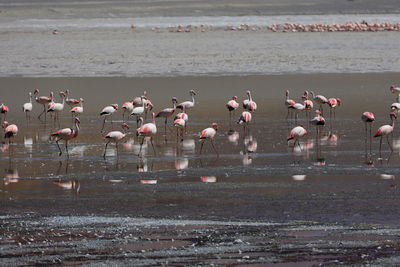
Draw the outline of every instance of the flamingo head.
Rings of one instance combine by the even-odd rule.
[[[232,98],[233,100],[237,100],[239,98],[237,96],[233,96]]]
[[[68,88],[65,92],[66,95],[69,95],[70,91]]]
[[[392,121],[394,117],[396,120],[397,118],[397,116],[395,112],[390,112],[390,117]]]
[[[394,92],[394,90],[395,86],[393,85],[391,85],[390,89],[393,94]]]
[[[190,90],[190,94],[192,95],[196,95],[196,92],[194,90]]]
[[[172,102],[173,102],[177,103],[177,99],[178,98],[174,97],[172,98]]]
[[[77,116],[75,119],[75,123],[78,124],[80,124],[80,120]]]
[[[213,123],[212,126],[213,129],[217,130],[218,128],[218,127],[217,123]]]
[[[52,92],[50,92],[50,98],[53,99],[54,93]]]
[[[39,89],[35,89],[34,91],[34,95],[37,95],[39,93]]]
[[[80,98],[80,102],[84,102],[84,99],[82,98]]]
[[[143,93],[144,97],[147,97],[147,92],[146,89]]]
[[[250,96],[250,91],[248,91],[247,90],[246,95]]]
[[[289,90],[286,90],[286,96],[289,96]]]
[[[112,104],[111,106],[116,110],[118,110],[118,104]]]
[[[29,91],[29,96],[32,97],[32,93],[30,92]]]
[[[154,106],[151,102],[150,100],[147,100],[146,104],[147,108],[150,108],[148,109],[152,110]]]
[[[66,93],[61,91],[60,90],[59,94],[62,98],[66,96]]]
[[[125,129],[129,129],[129,127],[124,121],[124,123],[122,123],[121,127],[123,128],[121,129],[127,130]]]
[[[145,120],[141,117],[139,117],[138,121],[138,125],[142,125],[144,121]]]
[[[2,125],[3,128],[5,128],[9,125],[8,121],[4,121]]]
[[[317,116],[321,113],[320,110],[317,109],[315,112]]]
[[[341,99],[340,98],[336,98],[337,102],[337,105],[340,106],[341,104]]]

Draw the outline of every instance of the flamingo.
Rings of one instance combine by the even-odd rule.
[[[239,103],[235,100],[237,100],[237,96],[233,96],[231,100],[227,102],[226,107],[228,109],[230,116],[230,120],[232,115],[231,116],[232,111],[234,111],[239,107]]]
[[[310,93],[315,102],[320,105],[320,109],[318,110],[320,110],[322,115],[323,112],[322,104],[323,106],[323,104],[327,104],[328,103],[328,99],[325,96],[321,95],[314,95],[314,92],[312,91],[310,91]]]
[[[153,105],[149,99],[147,97],[147,93],[146,89],[143,93],[144,99],[145,100],[142,100],[142,96],[140,97],[133,98],[131,101],[134,107],[141,107],[143,104],[142,102],[144,101],[144,109],[145,119],[147,119],[147,111],[148,109],[152,110],[154,106]]]
[[[32,102],[32,94],[33,93],[29,92],[29,102],[23,104],[23,113],[24,111],[26,115],[26,119],[29,120],[30,120],[30,115],[28,115],[32,110],[33,107]]]
[[[370,152],[371,154],[372,146],[372,124],[375,120],[374,114],[370,112],[364,112],[361,117],[362,120],[365,124],[365,144],[367,147],[367,131],[368,125],[370,126],[369,129],[370,127],[369,133],[370,131]]]
[[[236,122],[239,124],[243,124],[244,131],[245,133],[247,128],[248,129],[249,124],[252,119],[252,115],[251,113],[247,111],[243,111],[238,121]]]
[[[397,115],[393,112],[390,113],[391,124],[389,125],[384,125],[380,127],[374,135],[374,137],[380,137],[380,147],[379,151],[381,156],[381,152],[382,140],[383,136],[386,136],[387,142],[392,152],[393,152],[392,146],[390,144],[388,136],[389,134],[393,135],[394,123],[394,122],[393,118],[397,119]]]
[[[142,101],[140,102],[142,102],[142,106],[138,107],[135,107],[132,111],[130,115],[136,116],[136,120],[138,125],[138,120],[141,115],[145,113],[145,96],[141,96]]]
[[[62,103],[56,103],[52,100],[53,101],[49,103],[47,112],[55,112],[54,119],[54,123],[55,123],[57,119],[58,123],[59,127],[60,126],[59,113],[64,109],[65,97],[66,96],[64,92],[60,92],[59,94],[62,100]]]
[[[4,121],[2,125],[4,129],[4,138],[5,138],[9,139],[8,143],[10,144],[10,139],[15,137],[17,135],[18,131],[18,127],[14,124],[8,125],[10,124],[6,121]]]
[[[295,117],[295,122],[297,122],[298,116],[298,114],[304,110],[305,110],[305,106],[303,104],[299,103],[295,103],[295,104],[289,107],[291,109],[295,111],[296,112]]]
[[[309,111],[313,109],[313,103],[312,101],[308,99],[308,91],[305,91],[303,96],[302,98],[304,102],[303,103],[304,106],[306,111],[307,120],[309,120],[309,113],[310,113]]]
[[[39,90],[37,89],[35,89],[34,93],[35,97],[35,101],[39,104],[43,105],[43,111],[38,117],[39,121],[43,114],[45,114],[45,122],[46,120],[46,105],[50,103],[52,100],[52,94],[51,92],[50,97],[44,96],[40,96],[38,97]]]
[[[398,102],[400,102],[400,87],[396,87],[393,85],[391,85],[390,90],[392,93],[397,95],[396,100]]]
[[[191,96],[192,100],[193,101],[186,101],[181,103],[177,105],[177,109],[178,108],[182,110],[183,108],[183,106],[186,110],[194,107],[195,103],[194,95],[196,95],[196,92],[194,90],[190,90],[189,92]]]
[[[335,109],[339,106],[341,105],[341,99],[339,98],[329,98],[328,100],[328,104],[330,108],[330,119],[332,114],[332,108],[333,110],[334,118],[336,117],[335,114]]]
[[[84,99],[82,98],[80,98],[79,103],[80,101],[80,106],[76,106],[71,109],[70,111],[72,116],[76,115],[75,116],[75,117],[78,116],[78,115],[83,113],[83,105]]]
[[[391,106],[391,110],[396,111],[394,112],[398,113],[400,109],[400,103],[396,102],[394,102]]]
[[[72,108],[80,104],[81,100],[79,100],[71,98],[68,97],[70,92],[70,91],[68,88],[65,92],[65,97],[66,95],[65,102],[65,103],[71,107]]]
[[[248,97],[248,99],[244,100],[243,103],[243,107],[245,110],[254,111],[257,109],[257,105],[256,102],[253,101],[251,96],[251,92],[249,91],[246,92],[246,93]]]
[[[9,108],[5,105],[2,103],[0,106],[0,113],[3,114],[3,121],[5,121],[7,112],[9,111]]]
[[[70,128],[65,128],[52,133],[51,132],[51,137],[56,137],[56,143],[59,149],[59,156],[63,155],[62,154],[62,151],[58,143],[60,140],[64,140],[67,154],[67,157],[69,157],[68,146],[68,141],[77,137],[79,132],[79,126],[80,122],[79,118],[76,117],[75,120],[75,127],[74,129]]]
[[[286,90],[286,94],[285,105],[286,106],[288,110],[287,114],[286,119],[288,119],[290,111],[291,110],[290,107],[296,104],[295,101],[294,101],[291,99],[289,99],[289,90]],[[245,105],[244,103],[243,105]]]
[[[174,127],[178,128],[177,129],[177,141],[179,137],[179,129],[181,132],[180,137],[181,135],[181,141],[183,141],[184,135],[184,131],[185,125],[186,123],[184,119],[179,118],[175,120],[174,121]]]
[[[103,132],[105,123],[107,116],[110,116],[110,119],[112,127],[113,129],[112,114],[118,110],[118,104],[113,104],[109,106],[107,106],[101,111],[100,116],[103,116],[104,118],[102,127],[101,132]]]
[[[165,119],[165,135],[166,137],[167,121],[170,116],[172,116],[176,109],[176,105],[177,101],[176,97],[173,97],[172,100],[173,107],[171,108],[166,108],[161,111],[158,114],[157,112],[156,118],[159,117],[164,117]]]
[[[293,148],[296,144],[297,143],[301,150],[300,142],[299,144],[299,139],[300,139],[307,135],[307,131],[301,126],[296,126],[291,130],[289,135],[287,139],[287,141],[294,139],[295,140],[293,146]]]
[[[316,116],[309,122],[313,125],[316,126],[317,135],[317,139],[318,139],[320,132],[320,127],[325,125],[325,119],[320,115],[320,111],[318,110],[316,110]]]
[[[123,115],[123,121],[124,119],[125,112],[128,112],[128,114],[131,114],[134,108],[133,102],[132,101],[129,101],[125,102],[122,106],[123,112],[122,117]]]
[[[110,142],[115,142],[116,146],[117,155],[118,157],[118,142],[123,139],[126,135],[126,130],[130,128],[129,127],[125,122],[121,125],[123,132],[117,131],[112,131],[105,135],[104,138],[108,140],[105,146],[104,154],[103,156],[105,159],[106,155],[107,147]]]
[[[155,149],[153,143],[153,138],[156,134],[157,132],[157,128],[155,122],[155,114],[156,113],[152,112],[152,121],[151,123],[147,123],[143,125],[137,129],[137,136],[142,136],[143,138],[142,143],[141,141],[140,149],[138,155],[139,156],[141,152],[143,143],[145,138],[150,136],[150,140],[153,148],[154,154],[156,154]]]
[[[218,157],[219,155],[214,145],[213,139],[215,136],[218,129],[218,127],[217,123],[213,123],[212,126],[213,127],[207,128],[201,131],[200,136],[201,145],[199,154],[201,154],[204,143],[205,140],[209,140],[211,143],[214,150]]]

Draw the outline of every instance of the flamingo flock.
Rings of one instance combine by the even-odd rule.
[[[156,118],[164,118],[164,136],[167,141],[167,134],[168,118],[173,118],[172,125],[176,130],[176,142],[183,142],[189,118],[186,110],[195,108],[195,97],[197,93],[193,90],[189,90],[190,100],[179,103],[176,97],[171,98],[172,107],[161,109],[158,113],[152,112],[152,122],[145,123],[146,110],[151,110],[155,107],[148,98],[146,91],[140,96],[127,101],[122,105],[123,112],[122,117],[122,131],[114,130],[113,116],[118,112],[119,104],[112,104],[105,107],[100,111],[99,116],[103,118],[102,125],[100,132],[105,140],[105,146],[103,155],[105,159],[108,146],[110,142],[115,143],[118,157],[118,144],[130,133],[128,123],[125,119],[126,113],[136,118],[136,136],[140,139],[139,157],[145,140],[149,140],[156,156],[154,140],[158,133]],[[43,110],[38,117],[41,121],[42,115],[46,121],[46,113],[53,113],[54,125],[58,122],[60,127],[59,115],[63,112],[65,103],[71,108],[69,111],[73,117],[74,128],[64,128],[51,133],[50,138],[55,140],[61,157],[63,152],[59,144],[60,140],[65,142],[65,153],[69,158],[68,142],[78,137],[80,128],[80,121],[78,117],[84,113],[83,106],[84,98],[70,98],[70,90],[59,92],[60,102],[56,102],[53,91],[47,96],[39,96],[39,90],[35,88],[34,92],[29,92],[29,102],[22,104],[22,110],[26,115],[26,121],[30,122],[30,115],[33,110],[33,98],[38,104],[43,105]],[[289,90],[285,90],[285,103],[287,111],[286,120],[295,113],[295,121],[296,125],[299,116],[303,111],[307,112],[306,118],[307,124],[316,127],[316,139],[319,140],[321,131],[326,124],[323,111],[325,105],[330,108],[330,121],[336,117],[336,109],[340,107],[342,99],[334,97],[328,98],[320,94],[316,94],[312,91],[305,91],[301,97],[301,101],[297,102],[290,98]],[[394,122],[400,109],[399,97],[400,93],[400,88],[393,85],[389,89],[396,97],[396,102],[391,105],[390,124],[386,124],[380,127],[373,136],[380,139],[379,152],[381,155],[382,143],[385,136],[390,150],[394,151],[388,139],[393,134]],[[250,131],[251,124],[255,123],[253,118],[257,109],[257,104],[254,100],[250,91],[248,90],[242,105],[243,109],[236,123],[243,126],[243,132],[247,135]],[[201,154],[205,142],[209,142],[218,158],[219,154],[214,140],[217,136],[218,122],[213,122],[211,126],[201,131],[199,135],[200,147],[199,154]],[[3,116],[4,137],[10,145],[18,133],[18,126],[6,121],[6,114],[10,111],[5,104],[0,104],[0,111]],[[300,142],[309,134],[309,128],[302,125],[297,125],[289,131],[287,139],[289,145],[301,148]],[[374,114],[367,111],[362,114],[361,119],[365,125],[365,146],[369,140],[369,150],[372,154],[372,125],[375,120]],[[239,107],[238,97],[234,96],[224,104],[231,120],[232,116]],[[231,129],[228,133],[229,140],[237,144],[237,137]],[[309,119],[309,112],[314,108],[314,103],[318,106],[314,118]],[[106,133],[104,131],[107,118],[110,122],[112,130]],[[181,112],[174,114],[180,108]],[[252,148],[245,149],[251,152]]]

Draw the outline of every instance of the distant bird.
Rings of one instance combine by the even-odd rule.
[[[168,118],[171,116],[172,116],[176,109],[177,100],[176,97],[173,97],[172,99],[172,103],[173,107],[171,108],[166,108],[157,113],[156,118],[158,117],[162,117],[165,118],[165,134],[166,136],[167,122]]]
[[[195,103],[194,95],[196,95],[196,92],[194,90],[190,90],[189,93],[191,95],[192,101],[186,101],[181,103],[177,105],[177,108],[182,109],[183,109],[183,105],[185,108],[185,110],[187,110],[194,107]]]
[[[126,132],[128,128],[129,130],[129,126],[124,122],[121,126],[123,132],[117,131],[112,131],[108,133],[104,136],[104,139],[107,139],[107,143],[106,143],[103,157],[105,158],[106,156],[107,147],[110,142],[115,142],[116,146],[117,155],[118,157],[118,142],[123,139],[126,135]]]
[[[330,119],[332,116],[332,111],[334,115],[334,119],[336,117],[335,114],[335,109],[339,106],[341,105],[341,99],[339,98],[329,98],[328,100],[328,104],[330,108]]]
[[[286,90],[286,94],[285,105],[288,110],[287,114],[286,119],[288,119],[290,111],[291,111],[291,106],[295,105],[297,103],[294,100],[290,99],[289,98],[289,90]]]
[[[287,139],[287,141],[294,140],[293,148],[296,144],[297,143],[301,150],[300,142],[299,144],[299,139],[300,139],[306,136],[307,135],[307,131],[301,126],[297,126],[292,129]]]
[[[83,113],[83,105],[84,99],[82,98],[80,98],[80,106],[76,106],[71,109],[70,111],[72,116],[76,116],[75,117]]]
[[[35,97],[35,101],[39,104],[43,105],[43,111],[38,117],[39,121],[40,120],[42,115],[45,114],[45,122],[46,120],[46,105],[50,103],[52,100],[52,94],[51,92],[50,97],[44,96],[37,96],[39,92],[38,88],[37,90],[36,88],[34,92]]]
[[[323,113],[323,109],[322,105],[328,103],[328,99],[325,96],[321,95],[314,95],[314,92],[312,91],[310,91],[310,93],[313,99],[316,103],[320,105],[320,109],[319,110],[321,111],[321,115]]]
[[[317,136],[317,140],[320,134],[320,128],[324,126],[325,124],[325,119],[320,115],[320,111],[318,110],[316,110],[316,116],[309,122],[313,125],[316,126]]]
[[[150,137],[150,139],[153,149],[153,150],[156,155],[156,152],[153,143],[153,138],[156,134],[157,132],[157,128],[155,122],[155,114],[153,111],[152,116],[152,121],[151,123],[147,123],[138,128],[136,132],[137,136],[139,136],[143,137],[138,155],[139,156],[141,152],[144,140],[146,137]]]
[[[26,115],[26,118],[29,122],[30,118],[30,112],[31,112],[33,107],[32,102],[32,94],[33,93],[29,92],[29,102],[23,104],[23,111]]]
[[[69,157],[68,146],[68,141],[73,139],[77,137],[79,132],[79,126],[80,122],[79,118],[75,118],[75,127],[74,129],[70,128],[65,128],[52,133],[51,132],[51,137],[56,137],[56,143],[59,149],[59,155],[60,157],[62,155],[62,151],[58,143],[60,140],[64,140],[66,149],[67,157]]]
[[[3,114],[3,121],[5,121],[6,117],[7,112],[8,114],[9,108],[7,106],[2,103],[0,106],[0,113]]]
[[[201,144],[200,151],[199,153],[201,154],[204,143],[204,141],[209,140],[217,156],[219,156],[218,152],[215,147],[213,140],[214,136],[215,137],[218,127],[217,123],[213,123],[212,126],[212,127],[202,130],[200,134],[200,138]]]
[[[65,103],[71,107],[72,108],[79,105],[81,101],[77,99],[69,98],[69,95],[70,91],[68,88],[65,92],[66,100],[65,98]],[[82,99],[81,97],[80,99]]]
[[[230,119],[232,117],[231,115],[232,111],[234,111],[239,107],[239,103],[235,100],[237,100],[237,96],[233,96],[231,100],[227,102],[226,107],[228,110],[230,115]]]
[[[104,118],[103,124],[102,126],[101,133],[104,129],[104,127],[106,120],[107,117],[110,117],[111,124],[113,130],[113,127],[112,114],[118,110],[118,104],[113,104],[109,106],[107,106],[101,111],[100,116],[103,116]]]
[[[386,136],[387,142],[392,152],[393,152],[392,146],[391,145],[389,141],[388,135],[391,134],[392,136],[394,127],[394,122],[393,118],[396,119],[397,119],[397,115],[393,112],[390,113],[391,124],[389,125],[384,125],[380,127],[374,135],[374,137],[380,137],[380,147],[379,151],[381,155],[381,151],[382,141],[383,136]]]
[[[248,99],[244,100],[243,103],[243,107],[245,110],[254,111],[257,109],[257,104],[252,99],[251,92],[249,91],[247,91],[246,94],[248,97]]]
[[[4,129],[4,138],[8,139],[9,140],[8,142],[10,145],[10,139],[15,137],[17,135],[18,131],[18,127],[14,124],[8,125],[10,124],[6,121],[4,121],[2,125]]]
[[[247,128],[248,130],[249,124],[250,123],[252,119],[252,115],[251,113],[247,111],[243,111],[238,121],[236,122],[239,124],[243,124],[244,131],[246,131]]]
[[[53,112],[55,113],[54,118],[54,124],[57,120],[60,127],[59,113],[63,111],[64,107],[65,100],[65,96],[66,96],[64,92],[60,92],[59,94],[62,100],[62,103],[56,103],[53,101],[50,102],[48,106],[47,112]]]
[[[371,153],[372,141],[372,124],[375,120],[374,114],[370,112],[364,112],[361,117],[362,120],[365,124],[365,145],[367,145],[367,130],[369,124],[370,142],[370,151]]]
[[[134,108],[133,102],[132,101],[128,101],[126,102],[122,105],[123,115],[122,113],[123,119],[124,120],[125,113],[128,112],[126,113],[131,114]]]
[[[393,94],[397,95],[396,100],[398,102],[400,102],[400,87],[396,87],[393,85],[391,85],[390,90]]]

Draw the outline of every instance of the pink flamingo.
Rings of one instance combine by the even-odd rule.
[[[251,113],[247,111],[243,111],[237,123],[239,124],[243,124],[244,130],[245,133],[247,128],[248,130],[249,124],[250,123],[252,119],[252,115]]]
[[[66,96],[65,103],[68,105],[72,108],[75,107],[80,104],[81,101],[76,99],[70,98],[68,97],[70,92],[70,91],[68,88],[65,92],[65,98]]]
[[[318,110],[320,110],[322,115],[323,112],[322,104],[323,106],[323,104],[327,104],[328,103],[328,99],[325,96],[321,95],[314,95],[314,92],[312,91],[310,91],[310,93],[316,103],[320,105],[320,109]]]
[[[176,109],[177,100],[176,97],[173,97],[172,100],[173,107],[171,108],[166,108],[157,113],[156,118],[158,117],[162,117],[165,118],[165,137],[166,139],[167,131],[167,121],[170,116],[172,116]]]
[[[129,101],[125,102],[122,106],[123,112],[122,117],[123,115],[123,121],[124,119],[125,112],[128,112],[128,114],[131,114],[134,108],[133,102],[132,101]]]
[[[320,132],[320,127],[325,125],[325,119],[320,115],[320,111],[318,110],[316,110],[316,116],[309,122],[313,125],[316,126],[317,135],[317,139],[318,139]]]
[[[183,108],[183,106],[186,110],[194,107],[195,103],[194,95],[196,95],[196,92],[194,90],[190,90],[189,92],[191,96],[192,100],[193,101],[186,101],[181,103],[177,105],[177,109],[178,108],[182,110]]]
[[[335,109],[339,106],[341,105],[341,99],[339,98],[329,98],[328,100],[328,104],[330,108],[330,119],[332,116],[332,108],[333,110],[334,118],[336,117],[335,114]]]
[[[9,139],[8,143],[10,144],[10,139],[15,137],[17,135],[18,131],[18,127],[14,124],[8,125],[10,124],[6,121],[4,121],[2,125],[4,129],[4,138],[5,138]]]
[[[181,141],[183,141],[184,135],[184,131],[185,125],[186,123],[184,119],[179,118],[175,120],[174,121],[174,127],[178,128],[177,129],[177,141],[179,137],[179,131],[181,132],[180,137],[181,135]]]
[[[83,113],[83,105],[84,99],[82,98],[80,98],[80,106],[76,106],[71,109],[70,111],[72,116],[76,116],[74,117],[78,116],[78,115]]]
[[[254,111],[257,109],[257,104],[252,99],[251,93],[252,92],[248,91],[246,93],[248,97],[248,99],[244,100],[243,103],[243,107],[245,110]]]
[[[101,111],[100,116],[103,116],[104,118],[102,127],[101,132],[103,132],[106,119],[109,115],[111,123],[113,130],[113,127],[112,114],[118,110],[118,104],[111,104],[113,105],[107,106]]]
[[[392,152],[393,152],[392,146],[390,144],[388,136],[389,134],[393,135],[394,123],[394,122],[393,118],[397,119],[397,115],[393,112],[390,113],[391,124],[389,125],[384,125],[380,127],[374,135],[374,137],[380,137],[380,147],[379,151],[381,156],[381,152],[382,140],[383,136],[386,136],[387,142]]]
[[[3,121],[5,121],[7,112],[9,111],[9,108],[5,105],[2,103],[0,106],[0,113],[3,114]]]
[[[304,107],[306,111],[306,115],[308,121],[309,119],[309,113],[310,113],[309,111],[313,109],[313,103],[312,101],[308,99],[308,92],[307,89],[304,93],[304,94],[302,98],[304,102],[303,103]]]
[[[43,105],[43,111],[38,117],[39,121],[43,114],[45,114],[45,122],[46,120],[46,105],[50,103],[52,100],[52,94],[50,94],[50,97],[44,96],[37,96],[39,92],[38,88],[37,90],[36,88],[34,92],[35,97],[35,101],[39,104]]]
[[[59,155],[60,157],[62,155],[62,151],[58,143],[60,140],[64,140],[67,154],[67,157],[69,157],[68,146],[68,141],[73,139],[77,137],[79,132],[79,126],[80,122],[79,118],[75,118],[75,127],[74,129],[70,128],[65,128],[52,133],[51,132],[51,137],[56,137],[56,143],[59,149]]]
[[[200,136],[201,145],[199,154],[201,154],[204,143],[205,140],[209,140],[211,143],[214,150],[218,157],[219,155],[214,145],[213,139],[215,136],[218,129],[218,127],[217,123],[213,123],[212,126],[213,127],[207,128],[201,131]]]
[[[53,112],[55,113],[54,118],[54,124],[58,121],[59,128],[60,126],[59,113],[63,111],[64,107],[65,100],[65,96],[66,96],[64,92],[60,92],[59,94],[62,100],[62,103],[54,103],[53,101],[50,103],[49,103],[47,112]]]
[[[299,103],[295,103],[295,104],[289,107],[289,109],[291,109],[295,111],[296,112],[295,115],[295,121],[297,124],[298,114],[304,110],[305,110],[305,106],[303,104]]]
[[[365,146],[367,146],[367,130],[369,124],[370,140],[370,152],[371,154],[372,146],[372,124],[375,120],[374,114],[370,112],[364,112],[361,117],[362,120],[365,124]]]
[[[239,107],[239,103],[235,100],[237,100],[237,96],[233,96],[231,100],[227,102],[226,107],[228,109],[230,116],[230,120],[232,116],[231,115],[232,111],[234,111]]]
[[[391,85],[390,90],[393,94],[397,95],[396,100],[398,102],[400,102],[400,87],[396,87],[393,85]]]
[[[301,150],[300,142],[299,144],[299,139],[300,139],[307,135],[307,131],[301,126],[297,126],[292,129],[287,139],[287,141],[289,141],[293,139],[295,140],[293,146],[293,148],[296,144],[296,142]]]
[[[117,131],[112,131],[108,133],[103,138],[108,140],[105,146],[104,154],[103,156],[105,159],[106,155],[107,147],[110,142],[115,142],[116,146],[117,154],[118,157],[118,142],[123,139],[126,135],[126,130],[130,128],[129,127],[125,122],[121,125],[123,132]]]
[[[152,112],[152,121],[151,123],[147,123],[143,125],[137,129],[137,136],[142,136],[143,138],[141,143],[140,148],[138,155],[139,156],[141,152],[143,143],[145,138],[148,137],[150,137],[150,139],[153,149],[155,155],[156,153],[153,143],[153,138],[156,134],[157,132],[157,128],[155,122],[155,114],[156,113]]]
[[[291,99],[289,99],[289,90],[286,90],[286,94],[285,105],[286,106],[288,110],[287,114],[286,119],[288,119],[291,108],[290,107],[296,104],[295,101],[294,101]]]
[[[23,111],[26,115],[26,118],[29,122],[30,118],[30,115],[28,115],[32,110],[33,106],[32,105],[32,94],[33,93],[29,92],[29,102],[23,104]]]

